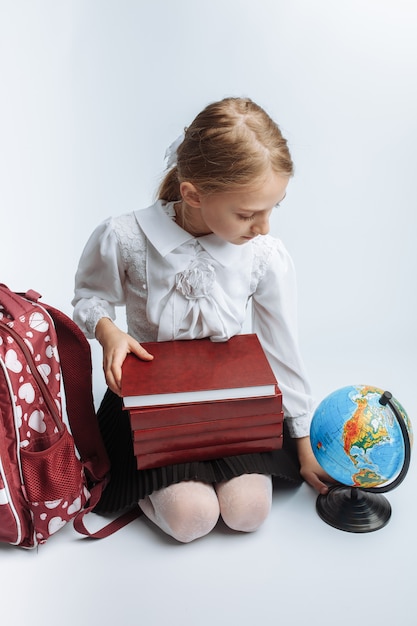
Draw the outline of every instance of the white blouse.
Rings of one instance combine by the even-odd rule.
[[[212,234],[195,238],[175,223],[173,203],[157,201],[152,207],[105,220],[93,232],[84,249],[75,278],[74,319],[89,339],[93,338],[97,322],[103,317],[115,318],[115,306],[125,306],[129,334],[141,342],[210,337],[214,341],[224,341],[242,332],[249,302],[252,306],[252,332],[257,334],[276,377],[283,396],[284,414],[292,437],[308,436],[313,402],[297,342],[296,284],[293,262],[281,241],[268,235],[260,236],[240,246],[226,242]]]

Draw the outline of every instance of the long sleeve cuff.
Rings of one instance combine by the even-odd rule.
[[[289,417],[289,416],[285,418],[291,438],[300,438],[305,437],[310,435],[311,416],[309,414],[296,417]]]
[[[77,305],[74,310],[74,321],[77,323],[88,339],[92,339],[95,338],[95,331],[98,321],[104,317],[112,319],[114,322],[114,311],[113,307],[104,305],[98,302],[92,306],[82,306],[87,301],[82,301],[79,306]]]

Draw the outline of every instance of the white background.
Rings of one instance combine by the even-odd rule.
[[[72,315],[73,276],[83,247],[93,228],[104,218],[150,205],[163,172],[165,149],[208,102],[230,95],[251,96],[275,118],[287,138],[297,168],[285,201],[273,216],[271,233],[284,238],[298,269],[300,340],[317,400],[339,386],[354,383],[374,384],[391,390],[413,417],[416,413],[416,320],[417,108],[417,4],[411,0],[204,0],[0,0],[0,281],[19,292],[33,287],[44,299]],[[298,625],[319,617],[322,624],[347,624],[360,616],[371,624],[414,624],[412,574],[417,557],[414,528],[416,478],[411,470],[404,484],[389,496],[396,514],[386,528],[370,535],[350,535],[328,528],[314,513],[314,494],[305,486],[293,493],[276,494],[272,515],[265,528],[250,537],[230,535],[224,530],[190,546],[180,546],[161,536],[142,520],[102,543],[80,542],[67,528],[36,554],[0,546],[1,601],[21,612],[23,625],[29,622],[16,585],[31,582],[30,600],[40,624],[57,624],[56,609],[71,591],[72,613],[58,619],[68,625],[83,614],[90,624],[128,623],[189,625],[269,623],[282,618]],[[99,352],[94,345],[96,401],[103,392]],[[54,608],[46,610],[46,597]]]

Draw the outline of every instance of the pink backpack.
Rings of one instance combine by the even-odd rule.
[[[109,474],[109,461],[100,435],[93,402],[91,353],[89,343],[79,328],[62,312],[48,305],[38,303],[39,294],[31,290],[24,295],[12,292],[4,285],[0,285],[0,541],[29,549],[41,544],[71,519],[77,532],[95,538],[106,537],[136,517],[139,511],[131,511],[95,533],[89,533],[84,524],[83,517],[95,507],[107,482]]]

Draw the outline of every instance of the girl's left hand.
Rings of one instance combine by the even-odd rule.
[[[312,450],[309,436],[297,439],[296,440],[298,454],[300,465],[300,473],[304,480],[314,488],[318,492],[323,495],[327,494],[329,489],[329,483],[333,483],[335,482],[321,467],[317,461]]]

